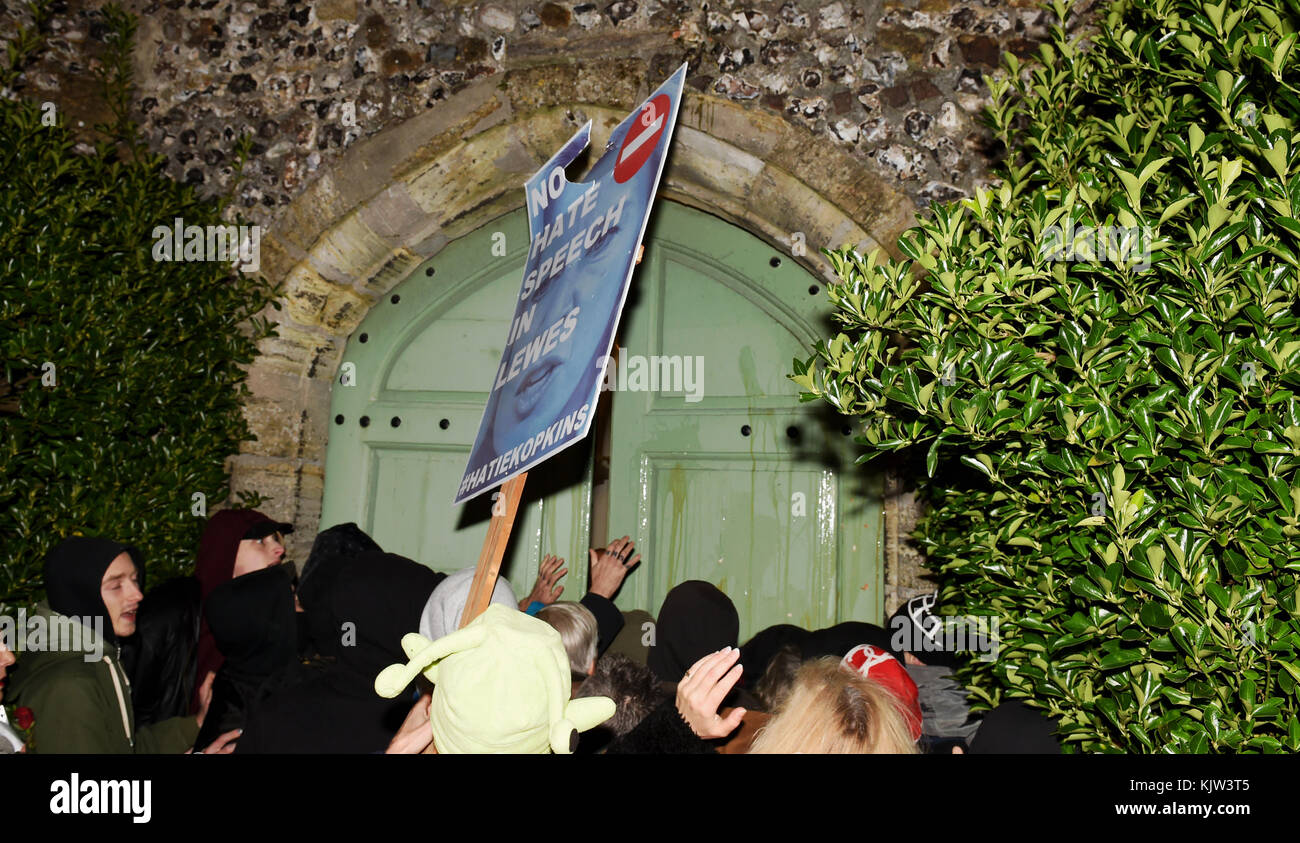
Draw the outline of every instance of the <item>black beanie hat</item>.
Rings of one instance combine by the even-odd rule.
[[[74,536],[64,539],[50,551],[46,558],[44,574],[47,599],[51,609],[64,616],[80,618],[101,618],[103,623],[103,637],[107,642],[115,644],[117,640],[102,595],[102,585],[104,574],[117,556],[124,552],[128,554],[135,565],[141,591],[144,589],[142,556],[136,548],[112,540],[93,537]]]
[[[925,665],[955,668],[960,664],[957,654],[946,649],[943,620],[934,610],[937,603],[938,592],[933,592],[914,597],[902,605],[889,619],[887,631],[890,637],[890,649],[896,656],[909,651]]]

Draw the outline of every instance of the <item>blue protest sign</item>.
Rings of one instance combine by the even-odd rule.
[[[563,170],[589,143],[591,123],[587,123],[525,184],[531,243],[522,285],[504,349],[455,503],[463,502],[527,470],[584,438],[592,425],[597,398],[634,265],[677,118],[686,72],[684,64],[613,131],[607,149],[583,183],[568,183]]]

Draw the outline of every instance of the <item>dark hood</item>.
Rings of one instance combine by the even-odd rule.
[[[330,598],[333,586],[340,572],[361,554],[370,551],[383,553],[379,545],[354,523],[349,522],[332,527],[319,533],[316,538],[299,577],[297,596],[302,607],[306,636],[310,638],[310,645],[323,656],[338,656],[340,636],[330,606]]]
[[[701,581],[687,581],[676,586],[667,595],[661,608],[655,630],[655,645],[649,649],[647,664],[663,682],[677,682],[694,663],[704,656],[728,646],[737,646],[740,619],[732,601],[714,585]]]
[[[280,690],[251,713],[236,752],[241,754],[362,753],[382,752],[408,714],[414,700],[404,694],[388,700],[375,693],[375,677],[388,665],[408,661],[400,643],[404,635],[417,631],[425,602],[444,576],[400,555],[365,551],[341,566],[328,590],[325,603],[329,619],[328,633],[337,648],[338,658],[313,679]]]
[[[273,566],[231,580],[219,586],[209,595],[204,612],[217,647],[225,659],[225,667],[233,669],[250,678],[263,678],[273,675],[294,661],[296,653],[296,623],[290,572],[285,566]]]
[[[901,655],[891,647],[889,634],[879,626],[863,622],[850,621],[810,633],[801,643],[803,661],[829,656],[841,659],[851,650],[858,645],[869,644],[892,654],[898,659]]]
[[[48,603],[53,611],[66,616],[82,618],[100,618],[102,622],[103,638],[109,643],[116,645],[117,641],[101,592],[104,574],[117,556],[124,552],[128,553],[135,564],[141,592],[144,588],[142,555],[135,548],[116,541],[101,538],[76,536],[65,539],[53,548],[46,557],[44,574]]]
[[[405,634],[418,631],[422,613],[429,596],[445,576],[405,557],[377,551],[368,551],[357,556],[354,564],[345,566],[337,575],[330,592],[330,610],[334,625],[331,635],[343,645],[338,648],[338,666],[363,684],[358,690],[378,699],[373,688],[374,677],[388,665],[407,661],[400,641]]]
[[[741,663],[744,667],[741,679],[741,684],[752,689],[757,686],[773,656],[784,646],[788,644],[800,647],[811,634],[806,629],[790,624],[782,624],[769,627],[757,633],[741,647]]]

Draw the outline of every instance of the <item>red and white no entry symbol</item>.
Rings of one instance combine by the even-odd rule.
[[[644,104],[638,119],[634,121],[625,136],[614,170],[614,181],[621,184],[632,178],[651,155],[664,131],[671,106],[670,98],[665,94],[661,94]]]

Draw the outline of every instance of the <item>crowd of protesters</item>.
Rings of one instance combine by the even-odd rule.
[[[332,753],[533,752],[635,754],[1060,752],[1051,722],[1019,701],[975,714],[952,674],[963,654],[916,645],[934,630],[933,597],[909,601],[889,619],[889,629],[858,621],[811,631],[787,624],[764,629],[741,646],[737,608],[721,590],[705,581],[684,581],[667,593],[656,618],[643,611],[620,612],[612,600],[641,558],[627,536],[590,551],[590,587],[579,602],[561,601],[564,560],[546,556],[530,593],[518,601],[508,581],[499,577],[487,612],[461,626],[475,571],[472,567],[447,575],[383,549],[353,523],[322,530],[296,579],[295,566],[281,564],[290,527],[253,510],[225,510],[211,517],[200,542],[194,576],[170,580],[144,594],[142,554],[132,546],[100,538],[71,537],[58,544],[47,557],[41,619],[82,624],[81,649],[31,648],[15,657],[0,636],[0,702],[7,688],[29,722],[16,731],[0,709],[0,753]]]

